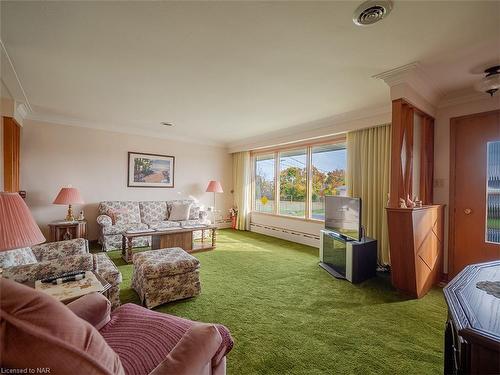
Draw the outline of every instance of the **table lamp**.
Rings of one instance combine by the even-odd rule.
[[[223,193],[223,190],[221,185],[219,181],[211,180],[210,180],[207,187],[206,192],[213,192],[214,194],[214,199],[213,197],[214,202],[213,211],[213,216],[215,222],[216,199],[215,197],[216,195],[216,193]]]
[[[72,204],[83,204],[84,202],[82,198],[78,189],[68,186],[70,187],[63,187],[60,191],[55,199],[54,198],[53,204],[68,205],[68,210],[67,215],[65,221],[75,221],[72,210]]]
[[[45,238],[41,232],[25,202],[18,193],[14,193],[0,192],[0,221],[3,225],[0,225],[0,252],[4,251],[33,246],[40,243],[45,242]]]

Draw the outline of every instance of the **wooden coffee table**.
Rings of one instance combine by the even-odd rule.
[[[198,251],[216,249],[216,231],[217,227],[214,225],[206,225],[204,226],[182,227],[160,230],[131,231],[122,233],[122,258],[128,263],[132,262],[132,255],[133,257],[132,246],[133,238],[139,237],[152,236],[151,249],[154,250],[173,247],[179,247],[189,253]],[[193,237],[193,233],[197,231],[202,231],[201,242],[194,244]],[[206,230],[211,231],[211,241],[205,241],[204,235]]]

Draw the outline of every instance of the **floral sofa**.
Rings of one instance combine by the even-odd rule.
[[[122,281],[122,275],[106,253],[89,254],[87,239],[75,239],[71,240],[46,243],[29,248],[29,247],[0,252],[0,267],[2,270],[2,277],[8,278],[21,283],[37,280],[67,272],[77,271],[81,270],[88,271],[94,271],[109,283],[111,287],[108,291],[108,296],[113,308],[120,306],[119,293],[119,286]]]
[[[99,203],[97,222],[99,226],[99,236],[98,240],[104,251],[120,249],[122,245],[122,233],[129,230],[159,229],[199,224],[208,224],[207,213],[200,208],[193,200],[173,200],[169,201],[105,201]],[[188,220],[180,221],[175,221],[169,220],[172,205],[176,203],[191,204]],[[151,237],[146,236],[134,238],[133,243],[133,247],[149,246]]]

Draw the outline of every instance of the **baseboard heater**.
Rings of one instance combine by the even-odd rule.
[[[315,235],[308,233],[292,230],[280,227],[273,226],[254,223],[250,224],[251,229],[253,228],[257,228],[272,231],[278,232],[289,235],[302,237],[307,239],[311,239],[319,241],[320,239],[319,235]]]

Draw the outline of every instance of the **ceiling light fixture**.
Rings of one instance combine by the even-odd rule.
[[[475,84],[474,87],[477,91],[488,93],[492,97],[500,88],[500,65],[496,65],[484,70],[485,77],[480,81]]]
[[[173,123],[167,122],[161,122],[160,124],[164,126],[173,127],[174,125]]]
[[[355,11],[353,15],[353,21],[356,25],[361,26],[368,26],[380,21],[384,18],[391,12],[392,8],[392,1],[388,0],[368,0],[360,5]]]

